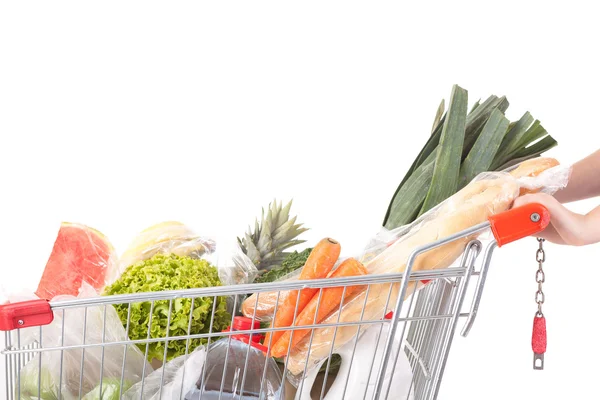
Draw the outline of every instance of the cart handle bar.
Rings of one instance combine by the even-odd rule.
[[[499,247],[522,238],[532,235],[545,229],[550,220],[550,215],[547,209],[540,204],[532,203],[497,214],[489,218],[489,224]],[[21,328],[48,325],[54,320],[54,314],[48,300],[40,299],[4,305],[0,305],[0,331],[10,331]]]

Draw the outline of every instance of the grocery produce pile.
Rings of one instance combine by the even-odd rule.
[[[119,258],[106,236],[83,224],[63,223],[35,295],[52,300],[216,287],[227,285],[272,283],[272,290],[249,293],[231,302],[232,296],[176,297],[170,300],[139,301],[106,307],[112,322],[106,326],[115,341],[138,341],[111,357],[115,367],[100,374],[91,356],[85,366],[96,375],[88,379],[83,389],[76,383],[83,373],[76,362],[66,363],[59,382],[55,372],[56,360],[51,357],[45,358],[41,377],[43,398],[54,399],[60,393],[63,399],[84,394],[105,399],[117,398],[157,368],[171,368],[173,377],[191,353],[195,355],[194,363],[206,362],[202,350],[220,339],[196,336],[226,331],[235,319],[244,316],[266,327],[284,328],[248,339],[245,345],[261,350],[260,357],[286,363],[290,378],[298,382],[308,361],[308,370],[321,368],[333,372],[340,368],[339,356],[326,364],[321,362],[357,335],[359,324],[335,329],[290,329],[316,324],[382,319],[400,294],[398,283],[373,284],[367,292],[366,286],[355,286],[279,291],[278,283],[283,281],[339,278],[372,274],[404,272],[409,254],[415,248],[466,229],[510,208],[515,198],[529,192],[543,191],[551,193],[564,186],[567,175],[555,159],[539,157],[557,143],[529,113],[512,122],[504,115],[509,105],[505,97],[491,96],[482,102],[476,101],[469,110],[467,91],[454,85],[446,109],[444,100],[436,112],[432,130],[424,135],[425,144],[393,194],[384,216],[382,229],[387,233],[386,239],[355,257],[342,257],[342,244],[330,237],[308,245],[301,235],[308,230],[291,213],[292,203],[272,202],[237,241],[233,254],[220,253],[219,243],[198,234],[185,224],[171,221],[159,223],[141,232]],[[412,271],[447,268],[459,257],[470,237],[444,245],[418,257]],[[54,343],[60,336],[58,322],[79,333],[67,338],[76,346],[84,340],[72,321],[81,322],[81,315],[74,318],[57,317],[44,335],[44,343]],[[22,370],[21,400],[37,398],[39,373],[31,364],[41,362],[36,358]],[[138,361],[124,380],[120,366],[129,364]],[[427,283],[410,281],[407,296]],[[92,313],[88,322],[97,330],[101,315]],[[105,341],[106,337],[90,335],[84,342]]]

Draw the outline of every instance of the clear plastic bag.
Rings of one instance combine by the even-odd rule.
[[[60,398],[68,400],[87,395],[92,399],[94,393],[100,393],[101,375],[103,400],[118,398],[119,391],[123,391],[140,380],[145,367],[145,373],[152,372],[152,367],[146,363],[142,352],[134,345],[107,345],[111,343],[128,340],[125,330],[114,308],[109,306],[90,306],[86,308],[70,308],[55,312],[53,323],[43,327],[41,337],[39,328],[31,328],[21,332],[21,344],[39,342],[46,348],[69,346],[80,346],[84,343],[89,346],[85,348],[73,348],[62,351],[50,351],[40,352],[21,369],[21,400],[37,399],[41,356],[41,392],[45,394],[42,399]],[[79,297],[89,298],[96,295],[94,288],[84,283]],[[73,296],[57,296],[54,301],[71,300]],[[121,389],[121,379],[124,385]]]
[[[224,338],[211,344],[205,365],[204,378],[204,388],[200,387],[202,381],[198,378],[198,384],[195,389],[189,392],[185,398],[187,400],[214,399],[231,400],[239,398],[246,400],[258,399],[265,400],[285,399],[281,372],[275,361],[271,358],[267,358],[262,351],[242,341],[235,339]]]
[[[238,398],[267,400],[283,398],[283,387],[280,369],[272,359],[265,357],[263,352],[237,339],[224,338],[212,343],[207,352],[203,346],[198,348],[187,356],[181,356],[171,361],[145,378],[143,382],[139,382],[128,390],[122,397],[126,400],[136,400],[140,398],[151,400],[174,400],[182,398],[186,400],[215,399],[221,398],[223,400]],[[242,393],[242,382],[245,370],[244,388]],[[226,358],[228,363],[224,369]],[[225,380],[222,379],[225,370]],[[222,394],[220,390],[223,383]]]
[[[200,258],[206,254],[214,252],[216,244],[213,239],[197,235],[191,228],[179,222],[171,221],[167,221],[152,226],[144,230],[137,235],[130,244],[126,251],[121,255],[120,262],[123,269],[124,269],[137,262],[146,260],[151,258],[157,254],[175,254],[182,257]]]
[[[227,241],[198,235],[189,227],[179,222],[167,221],[152,226],[144,230],[135,237],[121,257],[120,262],[122,270],[138,262],[150,259],[157,254],[174,254],[181,257],[189,257],[195,259],[205,259],[218,268],[219,277],[223,285],[230,285],[252,283],[258,271],[252,262],[242,251],[237,242],[231,246]]]
[[[158,369],[144,379],[143,384],[140,381],[124,393],[123,400],[137,400],[141,398],[148,400],[170,400],[189,399],[185,395],[194,388],[204,366],[206,358],[206,352],[204,346],[197,348],[189,354],[178,357],[167,363],[160,369]]]
[[[521,189],[520,194],[521,195],[538,192],[549,194],[551,195],[564,188],[568,183],[572,170],[571,166],[556,165],[556,166],[545,170],[535,176],[530,176],[530,174],[526,174],[526,170],[521,173],[519,169],[513,169],[511,173],[517,180]],[[519,166],[523,167],[523,163]]]
[[[463,189],[407,226],[398,228],[390,232],[380,232],[369,244],[359,259],[367,268],[370,274],[400,273],[405,271],[410,254],[419,247],[459,232],[486,221],[490,216],[508,210],[524,186],[551,194],[567,185],[570,168],[554,167],[547,170],[538,177],[523,176],[513,172],[482,173]],[[293,349],[286,361],[292,383],[297,384],[307,362],[309,370],[315,367],[317,363],[328,356],[333,345],[334,352],[354,338],[359,328],[356,324],[351,326],[331,327],[315,329],[311,344],[309,335]],[[380,320],[389,311],[397,301],[401,283],[371,284],[369,291],[363,290],[342,305],[341,310],[333,312],[321,324],[334,324],[348,322]],[[449,267],[459,258],[468,242],[481,235],[475,234],[468,237],[461,238],[419,255],[412,266],[412,271],[439,269]],[[423,286],[423,282],[411,281],[407,284],[406,298]],[[360,328],[361,332],[368,329],[371,325],[365,325]]]
[[[344,394],[353,394],[350,398],[369,399],[373,398],[378,375],[370,372],[379,366],[385,354],[385,345],[389,330],[389,324],[367,330],[362,334],[358,342],[351,341],[336,351],[341,360],[339,373],[331,375],[331,363],[327,383],[329,387],[323,400],[336,400],[344,398]],[[410,393],[413,388],[413,373],[410,363],[402,345],[402,328],[400,325],[396,331],[390,353],[399,355],[393,368],[388,368],[383,378],[383,393],[389,392],[391,397],[401,399],[414,400],[414,393]],[[316,385],[319,392],[322,387],[321,383],[314,385],[320,370],[325,366],[328,360],[322,359],[312,371],[308,373],[301,387],[299,387],[296,396],[296,400],[311,400],[311,392]]]
[[[221,239],[217,245],[217,259],[215,263],[218,267],[219,272],[219,276],[224,285],[232,285],[252,283],[258,274],[258,270],[254,264],[246,254],[242,250],[237,240],[234,241]]]

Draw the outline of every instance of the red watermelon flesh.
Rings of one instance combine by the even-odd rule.
[[[50,300],[59,295],[68,295],[77,296],[84,281],[99,292],[107,285],[107,278],[111,276],[117,266],[116,259],[112,245],[108,241],[101,233],[84,225],[67,223],[62,223],[51,254],[43,273],[36,294],[41,298]]]

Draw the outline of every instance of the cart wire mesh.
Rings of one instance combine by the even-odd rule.
[[[333,382],[343,386],[341,399],[398,399],[398,393],[390,393],[392,379],[399,358],[406,357],[413,375],[406,398],[415,400],[436,399],[459,318],[468,318],[462,335],[467,335],[475,317],[492,253],[497,244],[494,239],[485,246],[478,240],[470,241],[455,267],[429,271],[411,271],[415,258],[420,254],[454,240],[473,236],[489,228],[489,224],[484,223],[461,233],[415,250],[409,260],[405,273],[303,281],[231,286],[78,299],[50,303],[55,325],[59,324],[62,333],[57,340],[48,343],[47,326],[19,328],[5,333],[6,398],[10,400],[55,398],[60,399],[81,399],[95,388],[99,399],[127,398],[128,381],[136,378],[130,370],[132,355],[141,350],[144,359],[134,369],[139,372],[140,399],[152,398],[160,399],[167,380],[171,379],[163,367],[158,391],[144,393],[148,372],[161,365],[148,358],[150,347],[162,349],[162,361],[168,359],[170,342],[185,347],[184,357],[190,357],[199,339],[209,354],[215,341],[226,340],[229,344],[240,335],[248,335],[249,343],[256,337],[278,330],[308,329],[308,352],[300,375],[295,374],[295,385],[287,384],[288,378],[294,378],[289,366],[291,344],[288,348],[288,356],[279,362],[282,385],[275,397],[270,396],[267,370],[273,359],[265,357],[261,377],[249,376],[249,357],[252,346],[248,345],[245,358],[226,354],[220,374],[220,387],[208,386],[207,368],[197,371],[189,371],[197,380],[193,398],[181,388],[179,395],[170,397],[190,400],[198,398],[283,399],[325,399]],[[233,331],[215,331],[212,317],[209,326],[199,331],[191,331],[194,303],[206,298],[212,306],[213,318],[219,297],[227,296],[233,299],[233,310],[237,310],[244,297],[254,293],[277,292],[277,299],[285,293],[308,288],[317,289],[321,297],[325,288],[340,287],[347,288],[359,285],[365,288],[365,304],[370,291],[388,287],[386,305],[381,314],[373,318],[365,318],[365,305],[357,321],[348,321],[279,328],[265,327]],[[315,334],[320,329],[333,330],[333,336],[318,379],[310,384],[303,378],[319,367],[309,360]],[[362,335],[367,331],[377,333],[374,348],[381,349],[382,356],[378,359],[376,350],[371,359],[354,359]],[[336,336],[345,340],[343,344],[353,349],[349,361],[350,369],[343,377],[336,371],[332,360],[339,346]],[[189,321],[183,334],[179,327],[172,332],[171,316],[184,298],[191,301]],[[120,340],[107,331],[107,323],[116,307],[126,311],[126,317],[121,320],[126,335]],[[56,397],[44,397],[45,365],[57,365],[51,373],[58,374],[58,381],[54,383]],[[351,370],[370,365],[366,378],[367,385],[358,392],[349,378]],[[475,288],[476,297],[467,312],[462,309],[471,277],[479,278]],[[166,334],[158,335],[152,320],[156,310],[167,316]],[[148,321],[132,320],[132,306],[141,304],[150,309]],[[146,338],[132,340],[128,338],[132,325],[147,325]],[[27,367],[36,372],[33,390],[30,376],[25,386],[23,372]],[[117,392],[111,387],[113,397],[108,397],[107,377],[119,383]],[[237,364],[236,377],[228,377],[227,363]],[[90,321],[100,315],[102,323],[100,330],[90,326]],[[74,322],[81,325],[75,334],[65,331],[65,322],[70,328]],[[264,343],[269,354],[273,343]],[[428,282],[418,291],[418,282]],[[257,320],[255,307],[252,323]],[[59,360],[47,364],[47,360]]]

